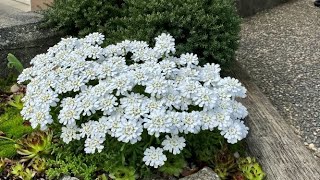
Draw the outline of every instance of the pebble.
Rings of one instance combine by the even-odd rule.
[[[313,143],[312,143],[308,145],[308,149],[316,151],[314,150],[318,150],[317,149]]]

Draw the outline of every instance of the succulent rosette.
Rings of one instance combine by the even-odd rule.
[[[84,149],[86,153],[94,153],[103,151],[106,135],[116,138],[121,142],[133,144],[143,140],[141,134],[146,131],[150,136],[166,136],[161,147],[147,147],[144,160],[149,166],[160,167],[166,159],[164,150],[178,155],[186,145],[182,134],[192,133],[196,134],[202,130],[213,130],[218,128],[229,143],[235,143],[247,136],[248,129],[241,120],[248,115],[246,108],[240,103],[236,101],[236,97],[242,98],[246,97],[246,90],[237,79],[226,77],[220,77],[220,67],[216,64],[206,64],[200,67],[198,58],[196,54],[188,53],[175,57],[175,40],[170,34],[162,34],[155,38],[155,47],[150,47],[146,42],[126,40],[120,43],[104,47],[100,46],[104,40],[104,35],[97,33],[93,33],[83,38],[67,38],[50,48],[47,53],[36,56],[31,62],[32,66],[24,70],[18,79],[20,83],[28,82],[26,94],[23,99],[24,105],[21,113],[25,120],[29,121],[34,128],[39,127],[44,130],[55,121],[50,112],[54,109],[58,109],[57,121],[61,124],[61,138],[66,143],[84,138],[85,140]]]

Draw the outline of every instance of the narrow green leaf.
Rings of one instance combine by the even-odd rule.
[[[14,68],[20,73],[22,72],[24,68],[20,61],[12,54],[10,52],[7,57],[8,62],[7,66],[10,68]]]

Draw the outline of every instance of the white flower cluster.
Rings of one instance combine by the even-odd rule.
[[[25,119],[30,121],[33,128],[39,127],[44,130],[53,122],[52,109],[60,110],[57,119],[63,126],[61,137],[65,144],[85,137],[85,153],[101,152],[107,135],[112,136],[122,142],[133,144],[141,140],[141,135],[144,130],[151,136],[159,137],[162,133],[166,138],[162,143],[162,148],[151,147],[146,150],[144,160],[147,165],[157,167],[163,165],[166,158],[162,151],[167,151],[177,155],[185,146],[185,139],[178,134],[197,133],[202,130],[211,130],[218,128],[229,143],[234,143],[246,137],[248,129],[241,120],[247,116],[247,110],[243,105],[235,100],[236,97],[245,97],[246,89],[235,79],[228,77],[224,78],[220,77],[220,66],[215,64],[207,64],[203,66],[198,66],[199,61],[196,54],[189,53],[183,54],[179,57],[174,57],[175,47],[175,41],[172,36],[165,34],[158,36],[154,47],[149,47],[146,42],[138,41],[126,41],[105,47],[100,47],[105,37],[98,33],[93,33],[81,39],[73,38],[64,39],[56,45],[49,49],[47,53],[36,56],[31,62],[32,67],[25,69],[17,80],[21,83],[26,81],[28,82],[26,95],[23,99],[24,107],[21,113]]]

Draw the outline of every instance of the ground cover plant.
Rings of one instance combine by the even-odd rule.
[[[143,40],[150,44],[155,44],[154,37],[166,32],[175,37],[177,43],[176,50],[176,54],[180,55],[186,52],[192,52],[198,55],[200,64],[203,64],[208,62],[222,65],[223,71],[234,59],[235,51],[238,45],[240,26],[240,19],[237,14],[235,5],[233,0],[188,0],[184,1],[178,0],[127,0],[109,1],[104,3],[96,0],[86,0],[80,2],[76,0],[56,0],[53,4],[52,8],[44,12],[46,25],[49,27],[54,27],[65,30],[70,34],[77,32],[82,36],[97,31],[104,33],[106,36],[105,44],[113,44],[125,40]]]

